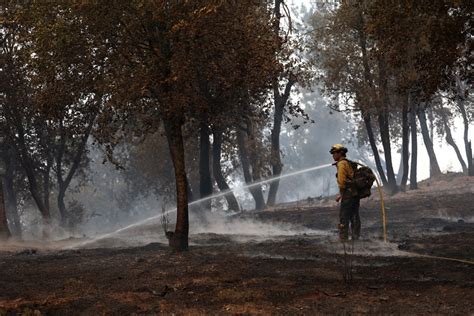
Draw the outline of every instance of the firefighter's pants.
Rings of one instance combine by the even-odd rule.
[[[358,198],[348,198],[341,201],[340,209],[340,213],[339,234],[341,240],[348,240],[349,223],[351,227],[351,233],[353,241],[354,240],[358,239],[360,235],[361,225],[359,213],[360,199]]]

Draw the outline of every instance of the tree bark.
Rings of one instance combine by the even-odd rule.
[[[283,94],[280,91],[278,78],[275,78],[273,82],[274,104],[274,118],[273,127],[271,133],[271,154],[270,163],[272,167],[272,176],[276,179],[271,182],[267,199],[267,204],[271,206],[275,205],[280,179],[278,178],[281,174],[283,165],[281,161],[280,148],[280,135],[284,109],[287,104],[292,86],[295,84],[296,80],[290,75],[286,84]],[[281,5],[283,4],[283,0],[275,0],[274,13],[275,16],[273,28],[276,36],[279,36],[280,28],[280,20],[282,16],[281,11]]]
[[[464,174],[468,174],[468,169],[466,163],[465,163],[460,151],[452,136],[451,130],[448,123],[448,119],[446,115],[443,111],[443,109],[441,109],[441,114],[445,131],[446,133],[446,142],[451,146],[452,146],[461,165]]]
[[[273,92],[274,90],[274,104],[275,110],[273,127],[271,133],[271,155],[272,175],[277,179],[270,183],[270,187],[267,200],[267,204],[271,206],[275,205],[280,180],[278,179],[282,171],[282,165],[280,151],[280,135],[284,109],[289,99],[291,88],[295,82],[291,77],[286,85],[283,95],[280,94],[278,82],[274,82]]]
[[[469,139],[469,122],[467,114],[464,103],[464,101],[460,99],[457,100],[457,105],[461,113],[463,120],[464,127],[464,131],[463,136],[466,154],[467,165],[468,173],[469,176],[474,176],[474,165],[472,149],[471,141]]]
[[[15,130],[11,132],[14,135],[16,134],[16,141],[12,141],[24,171],[28,179],[29,187],[30,192],[41,214],[46,225],[48,225],[51,219],[49,207],[49,200],[45,199],[45,197],[49,192],[49,187],[43,189],[43,195],[39,186],[38,172],[36,172],[34,164],[29,156],[27,147],[26,146],[25,133],[21,116],[16,106],[12,106],[10,109],[11,120],[14,122]],[[49,184],[49,173],[46,178],[44,179],[43,184]],[[50,167],[50,163],[48,160],[47,165],[48,173]],[[10,135],[13,139],[14,136]]]
[[[421,131],[425,145],[426,150],[427,150],[430,161],[430,177],[435,177],[441,175],[441,171],[434,151],[433,144],[429,136],[429,132],[426,120],[425,109],[419,109],[418,113],[418,117],[420,124]]]
[[[213,138],[212,151],[213,155],[212,159],[213,171],[214,178],[221,192],[227,192],[224,196],[227,202],[229,209],[236,212],[240,212],[240,207],[236,198],[234,194],[230,189],[223,175],[220,160],[221,162],[222,139],[222,130],[216,128],[213,132]]]
[[[384,149],[384,153],[387,173],[387,187],[390,193],[395,193],[398,191],[398,187],[396,181],[393,165],[391,152],[390,137],[389,126],[387,114],[384,112],[379,114],[378,118],[382,144]]]
[[[200,124],[200,152],[199,165],[200,187],[200,199],[205,198],[212,195],[212,184],[210,168],[210,152],[209,129],[207,119],[203,118],[202,122]],[[205,210],[211,210],[211,200],[207,200],[201,203],[201,207]]]
[[[64,153],[66,149],[66,145],[65,132],[62,123],[60,124],[61,138],[61,142],[57,152],[56,159],[56,171],[58,186],[58,194],[57,201],[59,210],[61,217],[61,224],[66,225],[66,220],[68,216],[66,206],[64,200],[67,188],[68,188],[80,164],[88,140],[94,124],[97,113],[93,113],[89,122],[83,134],[74,156],[68,173],[64,179],[62,171],[63,167],[63,161]]]
[[[390,142],[391,141],[390,134],[388,112],[389,103],[387,81],[387,77],[385,61],[381,59],[378,60],[379,70],[379,86],[382,102],[379,106],[378,111],[378,119],[381,138],[382,143],[384,150],[386,168],[387,176],[387,187],[389,191],[393,194],[397,192],[398,188],[392,162],[391,147]]]
[[[464,161],[460,151],[452,136],[450,129],[448,125],[449,124],[444,123],[445,127],[446,135],[446,140],[449,145],[452,146],[455,151],[457,157],[460,163],[464,174],[468,174],[468,169],[465,162]]]
[[[195,201],[195,199],[193,191],[188,178],[186,175],[186,186],[187,190],[188,200],[190,203],[194,201]]]
[[[12,147],[8,148],[5,148],[3,152],[3,160],[5,164],[6,170],[4,178],[4,187],[3,187],[5,203],[7,218],[10,217],[10,231],[12,235],[16,237],[21,238],[22,233],[20,220],[18,212],[17,203],[17,198],[16,193],[14,187],[14,171],[18,166],[14,162],[14,156],[15,154]]]
[[[364,122],[367,132],[369,140],[370,145],[373,153],[376,166],[378,172],[383,185],[385,186],[388,184],[383,167],[382,166],[382,165],[375,138],[371,123],[371,119],[370,114],[365,112],[361,110]]]
[[[365,109],[364,111],[364,104],[361,108],[361,112],[367,132],[371,148],[374,155],[374,159],[376,164],[376,167],[383,185],[387,187],[388,182],[382,165],[377,147],[375,138],[371,123],[371,117],[369,112]],[[365,31],[364,20],[363,15],[361,10],[359,10],[359,26],[358,30],[359,38],[359,45],[361,49],[364,72],[364,79],[369,88],[373,90],[373,78],[371,74],[368,57],[367,50],[367,39]]]
[[[239,150],[239,155],[241,160],[244,177],[246,184],[251,186],[248,187],[251,194],[254,199],[255,203],[255,210],[263,210],[265,207],[265,203],[262,190],[260,185],[252,185],[253,179],[250,168],[251,168],[247,146],[245,136],[242,131],[238,127],[237,134],[237,138]]]
[[[192,202],[196,200],[193,190],[190,184],[190,182],[186,173],[186,188],[188,203]],[[171,128],[168,123],[164,123],[165,130],[165,134],[167,139],[168,144],[172,143],[173,141],[173,139],[171,135]]]
[[[256,133],[255,131],[253,122],[250,119],[247,125],[249,133],[248,136],[248,146],[252,146],[249,151],[249,159],[251,167],[251,172],[252,178],[254,182],[259,182],[261,179],[261,172],[262,170],[260,156],[257,147]],[[263,209],[266,207],[266,203],[264,197],[261,184],[256,187],[258,190],[258,195],[259,203],[258,201],[259,207],[256,209]]]
[[[8,226],[6,214],[5,199],[4,200],[3,182],[4,180],[2,175],[0,175],[0,240],[4,240],[9,238],[10,236],[11,238],[11,233]]]
[[[185,168],[185,164],[184,145],[182,133],[182,124],[180,120],[174,119],[168,119],[164,121],[168,136],[168,143],[172,159],[175,173],[177,200],[177,215],[175,231],[173,233],[167,232],[170,247],[177,251],[184,251],[188,250],[189,222],[188,206],[187,187],[187,180]]]
[[[404,103],[402,106],[402,166],[403,170],[401,182],[400,187],[402,191],[406,191],[406,187],[408,179],[409,169],[409,135],[408,112],[408,104]]]
[[[411,143],[411,155],[410,178],[410,189],[412,190],[417,189],[417,133],[416,114],[416,110],[414,106],[412,105],[410,112],[410,121]]]
[[[37,179],[37,175],[35,174],[34,167],[27,157],[27,161],[22,160],[22,164],[28,179],[30,192],[46,224],[49,224],[51,217],[49,207],[49,203],[47,198],[49,191],[49,187],[42,190],[40,190]],[[43,185],[50,183],[46,177],[43,182]],[[43,191],[43,193],[40,192]]]

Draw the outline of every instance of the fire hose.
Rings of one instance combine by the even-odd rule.
[[[416,252],[403,251],[405,252],[413,255],[418,257],[434,259],[451,261],[474,265],[474,261],[459,259],[440,256],[427,255],[423,254],[415,253]],[[386,219],[386,215],[384,202],[383,195],[381,188],[380,183],[376,177],[376,181],[379,194],[381,203],[382,220],[383,230],[383,234],[384,242],[387,242],[387,236]]]
[[[387,242],[387,236],[386,219],[386,215],[384,202],[383,195],[381,188],[380,183],[376,177],[375,179],[376,181],[379,194],[381,203],[382,220],[383,230],[383,234],[384,242]]]

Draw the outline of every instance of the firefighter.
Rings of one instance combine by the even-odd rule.
[[[349,223],[351,227],[351,234],[352,240],[357,240],[360,236],[361,225],[359,213],[360,199],[356,191],[352,186],[352,181],[354,174],[354,170],[350,161],[348,161],[346,157],[347,149],[341,144],[336,144],[331,147],[330,152],[333,157],[337,171],[336,177],[338,186],[340,191],[335,200],[340,203],[340,212],[339,216],[340,220],[338,225],[339,231],[339,237],[341,241],[348,241]]]

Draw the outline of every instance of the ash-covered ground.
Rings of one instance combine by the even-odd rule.
[[[129,314],[321,314],[429,314],[468,315],[474,313],[474,178],[450,174],[436,180],[423,181],[418,190],[386,197],[388,243],[384,242],[380,201],[376,193],[361,203],[363,239],[343,246],[337,239],[338,206],[334,201],[314,198],[278,206],[261,212],[248,212],[235,215],[214,213],[208,215],[206,222],[191,221],[190,251],[185,253],[174,253],[167,247],[159,217],[105,236],[45,242],[8,242],[0,245],[0,314],[64,315]]]

